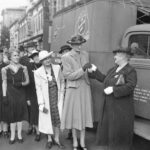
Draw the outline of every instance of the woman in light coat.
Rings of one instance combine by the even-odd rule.
[[[90,84],[87,72],[87,68],[91,68],[91,64],[89,62],[89,56],[87,52],[82,50],[82,49],[81,45],[87,41],[80,35],[76,35],[70,40],[66,42],[72,45],[72,50],[64,55],[62,57],[63,73],[64,77],[66,80],[66,90],[65,97],[64,106],[61,125],[61,129],[70,129],[72,130],[73,140],[73,150],[77,150],[79,145],[78,146],[77,136],[78,130],[80,134],[80,145],[82,150],[87,150],[87,148],[85,144],[85,128],[87,127],[91,128],[93,127],[92,108],[92,104],[91,93]]]
[[[59,139],[60,127],[60,123],[62,107],[63,103],[64,87],[63,81],[65,80],[61,80],[61,75],[60,66],[58,65],[53,65],[51,62],[51,56],[53,52],[48,53],[48,52],[44,50],[39,53],[39,58],[42,64],[42,66],[34,72],[35,82],[37,95],[39,108],[39,131],[48,135],[48,138],[47,147],[50,148],[52,147],[52,141],[51,134],[52,136],[55,132],[54,142],[59,148],[63,148],[63,147],[62,143],[61,145]]]

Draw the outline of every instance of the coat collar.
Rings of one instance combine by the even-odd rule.
[[[84,52],[83,51],[79,51],[81,52],[79,53],[74,50],[72,50],[68,53],[71,53],[69,55],[73,58],[79,63],[81,63],[82,60],[83,62],[84,56]]]
[[[125,72],[126,72],[129,67],[129,63],[127,63],[122,69],[117,72],[117,73],[121,74]]]
[[[43,65],[39,68],[39,72],[40,76],[46,80],[47,80],[47,77],[44,66]],[[58,79],[58,75],[60,68],[58,65],[53,65],[52,63],[52,66],[56,80]]]

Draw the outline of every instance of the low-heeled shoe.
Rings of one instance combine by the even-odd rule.
[[[40,134],[36,134],[35,139],[35,141],[39,142],[41,138],[40,139],[41,135]]]
[[[46,148],[47,148],[51,149],[53,145],[52,141],[50,141],[46,143]]]
[[[15,139],[13,140],[9,140],[9,144],[11,145],[15,143],[16,142]]]
[[[18,143],[23,143],[24,142],[23,138],[21,139],[18,138]]]

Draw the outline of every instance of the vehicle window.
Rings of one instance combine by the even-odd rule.
[[[145,34],[141,35],[134,35],[130,36],[129,41],[129,47],[131,47],[133,49],[134,53],[134,57],[137,57],[144,58],[142,57],[146,58],[150,58],[149,55],[150,57],[150,43],[149,45],[150,41],[150,36],[148,35],[144,35]]]

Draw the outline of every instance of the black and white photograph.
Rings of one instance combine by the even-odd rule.
[[[0,150],[150,150],[150,0],[0,0]]]

